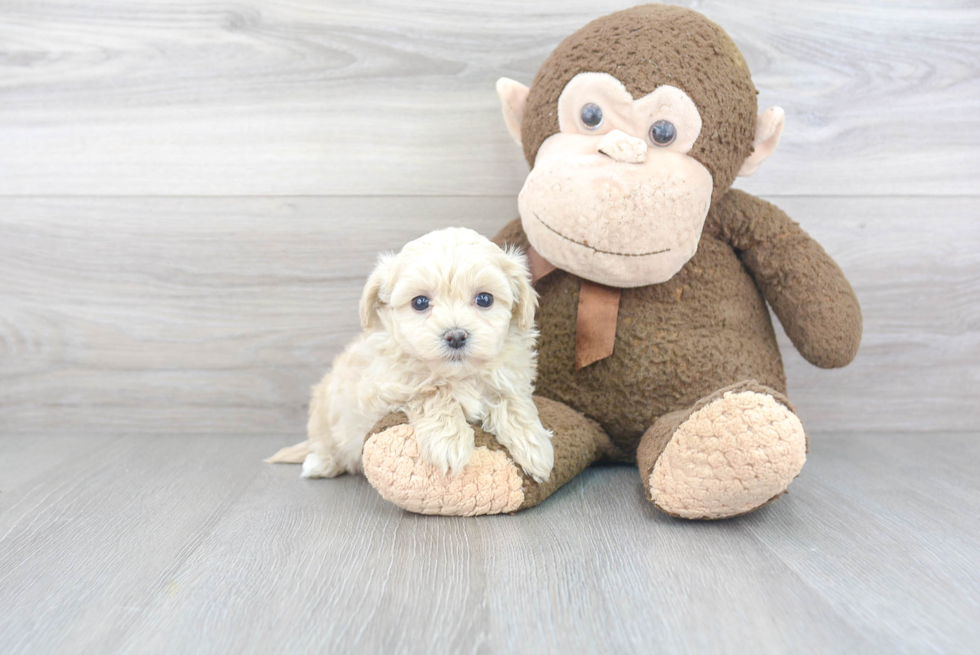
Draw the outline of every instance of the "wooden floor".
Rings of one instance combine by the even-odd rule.
[[[0,445],[0,651],[6,655],[68,653],[501,653],[634,652],[823,653],[974,652],[980,636],[980,440],[977,435],[827,434],[813,436],[810,461],[788,496],[752,515],[725,522],[685,522],[661,515],[645,499],[633,467],[592,468],[542,505],[517,515],[468,519],[416,516],[385,503],[360,476],[309,482],[299,479],[297,467],[266,465],[259,459],[289,439],[253,436],[100,436],[6,437]]]

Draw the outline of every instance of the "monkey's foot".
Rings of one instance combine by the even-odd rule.
[[[558,402],[536,397],[535,401],[542,424],[553,433],[554,462],[549,481],[537,482],[517,465],[504,446],[479,426],[474,426],[475,448],[471,459],[458,475],[444,474],[421,459],[415,433],[404,414],[391,414],[378,422],[365,443],[362,462],[367,479],[384,498],[404,509],[415,513],[467,516],[516,512],[539,504],[596,460],[616,454],[609,438],[594,421]]]
[[[385,499],[404,509],[415,513],[460,516],[470,516],[505,513],[518,510],[524,502],[524,479],[517,467],[504,450],[491,450],[483,445],[475,448],[470,461],[459,474],[443,474],[435,467],[422,460],[413,427],[402,423],[373,435],[365,443],[363,457],[364,473],[370,483]]]
[[[807,441],[801,421],[776,392],[757,384],[749,383],[721,391],[697,404],[693,410],[673,413],[661,418],[644,436],[644,441],[663,444],[651,470],[642,465],[650,461],[649,453],[658,449],[655,445],[641,446],[638,456],[648,497],[658,508],[671,515],[692,519],[720,519],[747,513],[768,503],[783,493],[800,471],[806,459]]]

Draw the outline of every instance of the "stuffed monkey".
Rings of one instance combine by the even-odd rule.
[[[497,83],[507,126],[532,167],[519,197],[520,218],[505,226],[495,240],[527,250],[539,297],[539,368],[536,402],[544,425],[554,432],[555,467],[548,482],[536,483],[516,466],[492,435],[477,429],[477,453],[461,474],[444,476],[419,459],[413,429],[400,414],[387,417],[368,435],[364,455],[365,472],[372,485],[386,498],[412,512],[467,515],[513,512],[538,504],[588,466],[599,461],[635,462],[648,499],[667,514],[692,519],[718,519],[750,512],[780,496],[802,469],[808,448],[804,428],[786,394],[786,382],[767,303],[802,356],[823,369],[844,366],[855,357],[863,330],[860,308],[852,288],[829,255],[777,207],[731,187],[736,176],[752,174],[777,146],[783,126],[784,111],[774,107],[757,115],[757,94],[744,58],[724,30],[695,11],[672,6],[646,4],[595,20],[562,42],[541,66],[530,88],[504,78]]]

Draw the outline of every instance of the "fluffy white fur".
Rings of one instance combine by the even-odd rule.
[[[373,424],[392,411],[405,411],[418,438],[422,458],[444,472],[459,472],[468,463],[474,448],[474,432],[469,422],[479,423],[507,448],[515,461],[538,482],[550,478],[554,457],[550,432],[541,425],[532,397],[536,368],[534,316],[537,298],[530,284],[525,257],[516,251],[505,251],[471,229],[451,228],[433,232],[407,244],[397,255],[383,254],[366,284],[359,307],[363,331],[334,361],[331,370],[313,390],[308,428],[312,448],[303,465],[303,477],[333,477],[344,472],[362,472],[362,445]],[[468,334],[464,347],[453,350],[445,337],[450,330],[463,330]],[[486,309],[474,301],[483,292],[493,295],[493,304]],[[412,300],[420,295],[430,299],[425,311],[413,309]]]

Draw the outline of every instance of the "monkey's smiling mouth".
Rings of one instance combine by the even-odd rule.
[[[625,257],[645,257],[669,252],[670,248],[644,253],[626,253],[603,250],[568,237],[549,225],[540,218],[536,212],[532,212],[535,218],[546,228],[561,238],[575,244],[592,250],[597,253]]]

